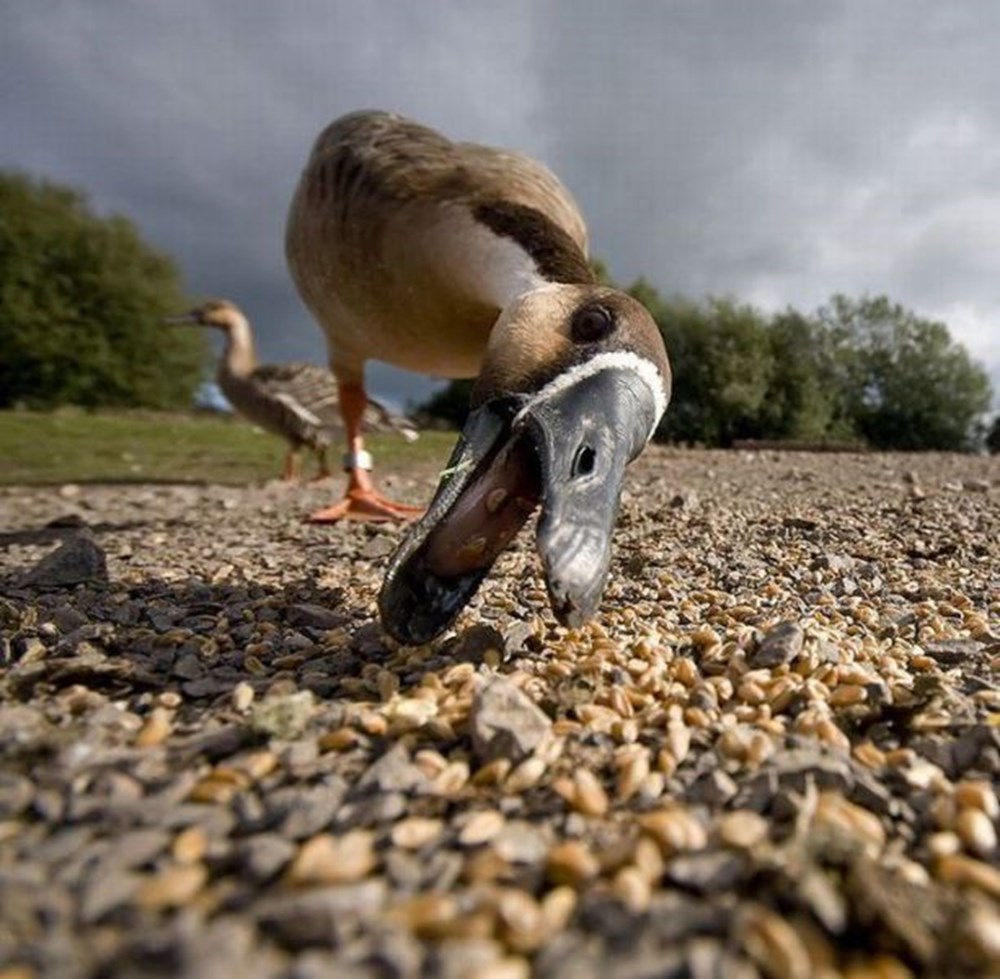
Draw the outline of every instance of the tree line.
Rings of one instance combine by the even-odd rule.
[[[162,318],[183,310],[187,304],[176,265],[170,257],[146,244],[133,224],[124,217],[95,215],[82,194],[68,187],[34,179],[18,172],[0,173],[0,409],[17,406],[46,409],[69,404],[89,408],[108,407],[187,408],[204,377],[209,347],[201,331],[164,328]]]
[[[925,319],[882,296],[854,298],[838,295],[809,315],[790,308],[773,315],[728,298],[665,297],[642,278],[627,290],[647,306],[663,335],[673,369],[673,396],[656,436],[663,441],[725,447],[746,439],[858,442],[884,449],[969,449],[984,444],[1000,452],[1000,418],[987,433],[981,422],[991,403],[988,376],[941,323]],[[163,328],[162,318],[187,306],[176,265],[169,256],[147,245],[127,218],[97,216],[79,191],[14,172],[0,172],[0,407],[50,408],[54,406],[187,408],[206,373],[209,348],[202,331]],[[417,409],[424,415],[459,427],[466,416],[471,382],[457,380]],[[610,281],[598,262],[598,276]]]
[[[1000,419],[987,434],[983,419],[992,397],[988,376],[941,323],[923,318],[883,296],[854,299],[838,294],[810,315],[790,308],[773,315],[727,298],[666,298],[642,278],[626,290],[650,310],[665,341],[673,372],[672,399],[655,436],[659,441],[725,447],[743,440],[774,440],[819,443],[860,443],[879,449],[916,450],[968,450],[986,444],[1000,452]],[[420,407],[428,415],[459,426],[464,419],[471,381],[454,381]]]

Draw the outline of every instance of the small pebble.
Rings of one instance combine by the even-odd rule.
[[[208,872],[205,866],[199,863],[170,865],[142,882],[136,893],[135,900],[139,906],[149,910],[157,910],[167,908],[178,908],[190,903],[207,882]]]
[[[360,880],[373,870],[377,863],[372,833],[357,829],[338,837],[327,834],[318,835],[304,842],[293,859],[286,875],[288,883],[295,886],[348,883]]]

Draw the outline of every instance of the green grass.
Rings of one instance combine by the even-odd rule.
[[[281,439],[259,430],[237,418],[204,414],[163,414],[144,412],[94,413],[65,409],[50,413],[0,411],[0,485],[39,485],[75,482],[184,482],[241,484],[272,479],[280,474],[285,447]],[[392,435],[372,436],[365,443],[380,460],[403,466],[443,466],[455,440],[454,432],[426,432],[414,444]],[[303,453],[304,473],[310,476],[316,469],[310,453]],[[334,445],[329,456],[335,468],[343,448]]]

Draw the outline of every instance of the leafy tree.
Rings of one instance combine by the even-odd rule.
[[[728,299],[711,298],[700,305],[681,298],[665,300],[644,280],[639,280],[628,290],[650,310],[664,338],[673,373],[673,388],[670,406],[657,431],[661,439],[727,446],[732,440],[760,435],[758,417],[763,407],[774,368],[774,360],[769,341],[766,320],[749,305],[740,305]]]
[[[852,425],[846,416],[834,374],[828,366],[832,354],[824,335],[815,321],[790,308],[772,317],[767,328],[768,340],[774,365],[758,417],[758,436],[762,438],[816,441],[832,438],[849,438],[852,434]]]
[[[102,406],[187,407],[203,375],[209,345],[201,332],[164,328],[160,319],[186,306],[173,261],[145,244],[132,224],[123,217],[99,217],[90,210],[83,196],[71,188],[35,180],[19,173],[0,173],[0,370],[0,408],[21,404],[42,409],[68,403],[91,408]]]
[[[991,391],[987,374],[950,335],[945,324],[924,319],[883,296],[853,300],[839,294],[817,313],[817,320],[832,351],[830,365],[843,398],[846,411],[858,434],[875,447],[908,450],[960,450],[970,447],[976,420],[990,407]]]
[[[437,391],[417,409],[418,416],[424,416],[444,422],[457,429],[463,428],[469,412],[469,402],[474,382],[474,379],[458,379],[450,381],[447,386]]]

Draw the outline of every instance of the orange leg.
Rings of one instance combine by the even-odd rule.
[[[286,482],[291,482],[298,479],[299,471],[299,449],[290,447],[287,451],[285,457],[281,479]]]
[[[315,449],[317,465],[317,472],[311,481],[318,482],[326,479],[332,477],[332,472],[329,465],[327,448],[325,446]]]
[[[331,506],[313,513],[309,518],[312,523],[333,523],[345,518],[361,519],[373,522],[410,520],[421,514],[423,509],[393,502],[377,492],[370,474],[370,457],[364,450],[361,429],[367,399],[362,384],[347,382],[338,382],[340,405],[346,432],[350,464],[345,467],[348,474],[348,485],[343,499]]]

